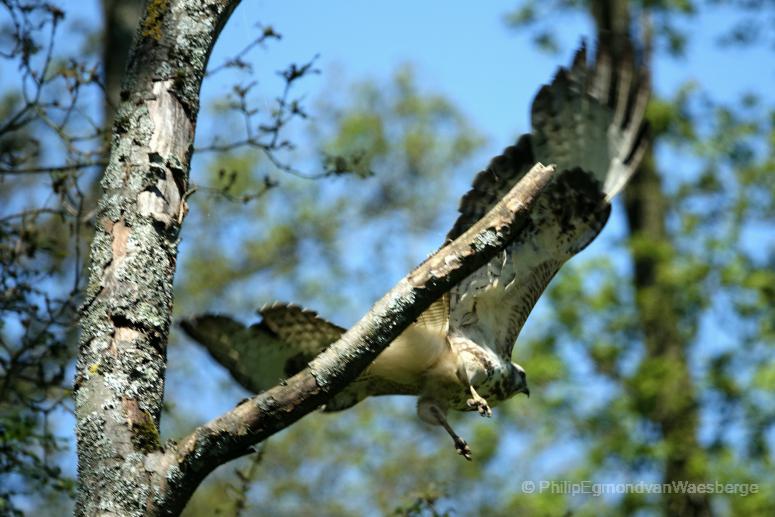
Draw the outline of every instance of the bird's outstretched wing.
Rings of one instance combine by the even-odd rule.
[[[180,325],[186,334],[207,349],[214,359],[227,369],[238,383],[249,391],[257,393],[268,389],[300,371],[316,356],[340,337],[344,329],[320,317],[313,311],[293,304],[275,303],[262,308],[258,312],[262,319],[259,323],[247,326],[226,316],[207,314],[180,321]],[[323,409],[328,412],[344,410],[369,396],[411,394],[416,394],[418,387],[411,384],[402,384],[368,370],[328,401]],[[420,318],[424,326],[441,325],[440,321],[446,314],[446,306],[440,300]]]
[[[345,330],[319,317],[315,312],[291,304],[272,304],[259,310],[262,319],[259,323],[247,326],[226,316],[206,314],[181,321],[180,326],[188,335],[206,348],[216,361],[223,365],[244,388],[257,393],[270,388],[282,380],[299,372],[318,354],[338,338]]]
[[[530,217],[530,225],[501,254],[450,291],[450,333],[462,334],[479,344],[489,347],[510,361],[513,345],[533,306],[562,264],[592,241],[604,226],[610,212],[610,201],[634,173],[647,146],[646,130],[643,121],[649,90],[645,73],[635,66],[633,52],[627,54],[614,70],[608,49],[600,44],[594,65],[588,65],[585,45],[579,49],[569,69],[560,69],[551,84],[542,87],[534,100],[531,111],[532,132],[521,137],[477,175],[470,191],[461,199],[460,216],[446,238],[455,239],[478,220],[521,179],[536,162],[556,165],[557,175],[540,197]]]

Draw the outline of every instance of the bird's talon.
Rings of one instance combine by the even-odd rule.
[[[483,417],[492,417],[492,411],[487,402],[483,399],[472,399],[467,399],[467,405],[470,409],[475,410]]]
[[[456,440],[455,445],[458,454],[462,455],[467,461],[472,461],[472,457],[471,450],[467,443],[462,439]]]

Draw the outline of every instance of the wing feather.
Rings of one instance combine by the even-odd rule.
[[[205,314],[181,321],[180,325],[186,334],[205,348],[215,360],[227,369],[235,380],[244,388],[252,392],[261,392],[275,385],[280,379],[292,374],[304,357],[299,357],[298,351],[291,349],[271,330],[260,324],[247,326],[226,316]]]
[[[531,215],[529,224],[506,249],[507,260],[495,260],[468,277],[450,292],[450,332],[465,335],[479,344],[488,346],[502,356],[510,358],[513,345],[530,312],[548,284],[565,261],[589,244],[604,226],[610,212],[610,205],[605,203],[601,185],[591,174],[578,168],[561,172],[551,185],[545,190]]]
[[[610,50],[601,42],[593,66],[587,64],[587,49],[583,44],[575,55],[570,68],[560,69],[550,85],[543,86],[535,97],[531,111],[532,133],[523,136],[476,177],[472,189],[462,198],[459,217],[447,238],[455,238],[480,218],[519,181],[536,162],[557,164],[557,175],[540,197],[531,215],[530,224],[503,253],[459,284],[450,292],[450,333],[460,333],[510,359],[514,342],[537,300],[563,263],[590,243],[602,229],[610,213],[610,199],[624,186],[636,169],[648,143],[643,119],[649,91],[646,75],[635,68],[633,52],[625,53],[623,61],[613,68]]]
[[[258,312],[262,317],[263,324],[274,332],[283,342],[297,349],[311,358],[321,352],[329,345],[338,339],[346,330],[322,318],[316,312],[294,304],[276,302],[260,308]]]
[[[482,217],[504,196],[506,192],[522,178],[535,163],[530,134],[525,134],[520,137],[515,145],[507,147],[502,154],[492,159],[490,163],[486,169],[478,173],[473,182],[472,188],[462,197],[459,209],[460,215],[447,236],[448,241],[454,240],[463,233]]]
[[[272,387],[282,380],[299,372],[319,353],[336,340],[344,332],[342,328],[321,318],[314,312],[295,305],[277,303],[261,308],[262,321],[249,327],[226,316],[207,314],[180,321],[180,325],[186,334],[201,345],[222,365],[229,371],[238,383],[248,390],[257,393]]]
[[[435,302],[419,316],[416,323],[421,326],[431,329],[435,329],[440,333],[446,334],[448,330],[449,318],[449,295],[445,294]]]

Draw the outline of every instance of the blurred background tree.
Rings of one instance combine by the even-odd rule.
[[[185,510],[188,515],[526,514],[765,515],[775,511],[773,315],[775,248],[772,236],[775,117],[772,97],[742,86],[735,101],[703,79],[679,84],[666,76],[693,45],[692,23],[718,21],[718,41],[705,53],[754,52],[772,57],[774,10],[769,2],[687,1],[656,2],[525,0],[499,15],[518,34],[529,35],[541,51],[565,63],[579,36],[568,39],[555,29],[566,22],[593,39],[599,31],[620,39],[631,33],[638,47],[647,47],[656,91],[648,112],[654,135],[653,152],[603,237],[560,272],[523,333],[514,358],[529,371],[534,397],[500,406],[491,422],[463,415],[456,421],[478,455],[469,465],[450,453],[447,439],[416,421],[412,400],[370,400],[340,415],[311,415],[261,446],[257,454],[220,469],[204,483]],[[468,118],[477,110],[424,87],[423,71],[408,64],[376,77],[347,79],[342,69],[320,67],[313,40],[301,62],[281,69],[275,83],[255,64],[286,43],[258,10],[256,30],[210,64],[191,179],[197,187],[183,232],[175,311],[178,316],[210,311],[235,314],[249,321],[258,305],[278,299],[303,303],[344,326],[353,322],[377,296],[438,245],[452,220],[457,198],[489,156],[498,152]],[[73,326],[103,144],[140,3],[103,0],[103,24],[43,2],[3,1],[2,76],[0,92],[0,274],[0,448],[0,510],[59,515],[69,501],[74,469],[69,393],[72,382]],[[179,335],[170,350],[164,435],[173,438],[246,396],[207,355]],[[609,494],[601,496],[521,492],[522,480],[618,482],[712,481],[759,484],[759,493],[748,495]],[[523,82],[533,92],[550,78],[524,74]],[[296,94],[319,71],[319,88],[311,95]],[[763,83],[771,83],[773,71],[762,62]]]

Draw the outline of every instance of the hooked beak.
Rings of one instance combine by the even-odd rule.
[[[529,399],[530,397],[530,389],[526,386],[522,391],[521,393],[524,393]]]

